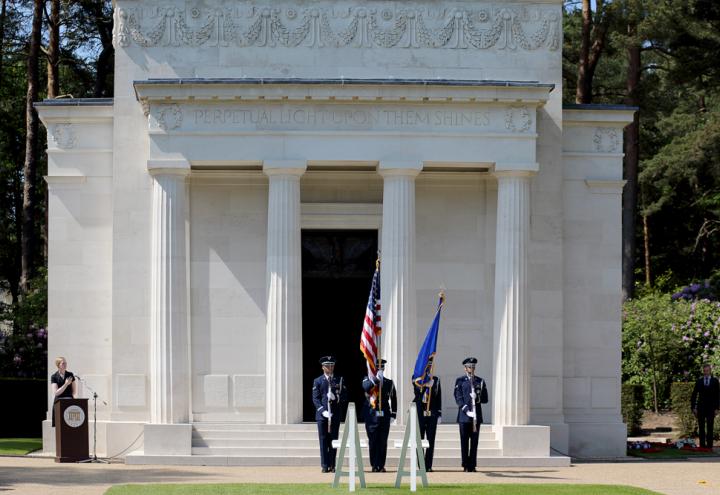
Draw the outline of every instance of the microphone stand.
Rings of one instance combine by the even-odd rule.
[[[111,463],[107,460],[103,459],[97,457],[96,448],[97,424],[97,401],[98,395],[93,388],[89,386],[86,381],[76,376],[92,394],[93,400],[93,453],[89,458],[85,460],[79,461],[79,463],[102,463],[107,464]],[[104,405],[108,404],[104,401],[102,401]]]

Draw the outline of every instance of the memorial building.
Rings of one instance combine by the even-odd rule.
[[[276,456],[316,465],[316,437],[295,448],[273,434],[313,431],[312,380],[321,373],[318,357],[333,354],[353,400],[360,406],[365,365],[358,344],[376,258],[380,252],[383,331],[381,351],[404,411],[412,397],[411,374],[419,348],[436,309],[438,290],[444,286],[448,300],[441,321],[435,372],[442,378],[445,434],[457,439],[452,385],[466,356],[478,357],[477,374],[486,380],[490,396],[479,454],[497,465],[549,465],[557,453],[583,457],[624,456],[626,431],[620,411],[622,130],[632,119],[632,108],[562,104],[562,1],[368,0],[115,0],[115,98],[47,100],[36,105],[48,133],[49,239],[49,358],[65,355],[70,369],[82,377],[83,392],[98,391],[98,454],[110,456],[122,452],[128,462],[260,464]],[[262,445],[231,444],[244,433],[268,434]],[[55,451],[50,421],[44,424],[44,450]]]

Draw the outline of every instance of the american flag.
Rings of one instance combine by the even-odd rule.
[[[376,379],[379,337],[382,332],[380,294],[380,267],[379,260],[376,264],[376,269],[374,273],[361,336],[360,349],[364,356],[367,363],[368,377],[372,380]],[[374,388],[370,394],[370,403],[373,408],[378,395],[377,388]]]

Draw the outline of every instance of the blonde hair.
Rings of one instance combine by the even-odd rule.
[[[55,358],[55,366],[59,368],[59,366],[62,361],[66,361],[66,360],[63,356],[59,356]]]

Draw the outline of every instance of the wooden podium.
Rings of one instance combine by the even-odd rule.
[[[89,458],[88,399],[61,398],[53,405],[53,412],[55,420],[56,438],[56,453],[55,462],[61,463],[82,461]]]

